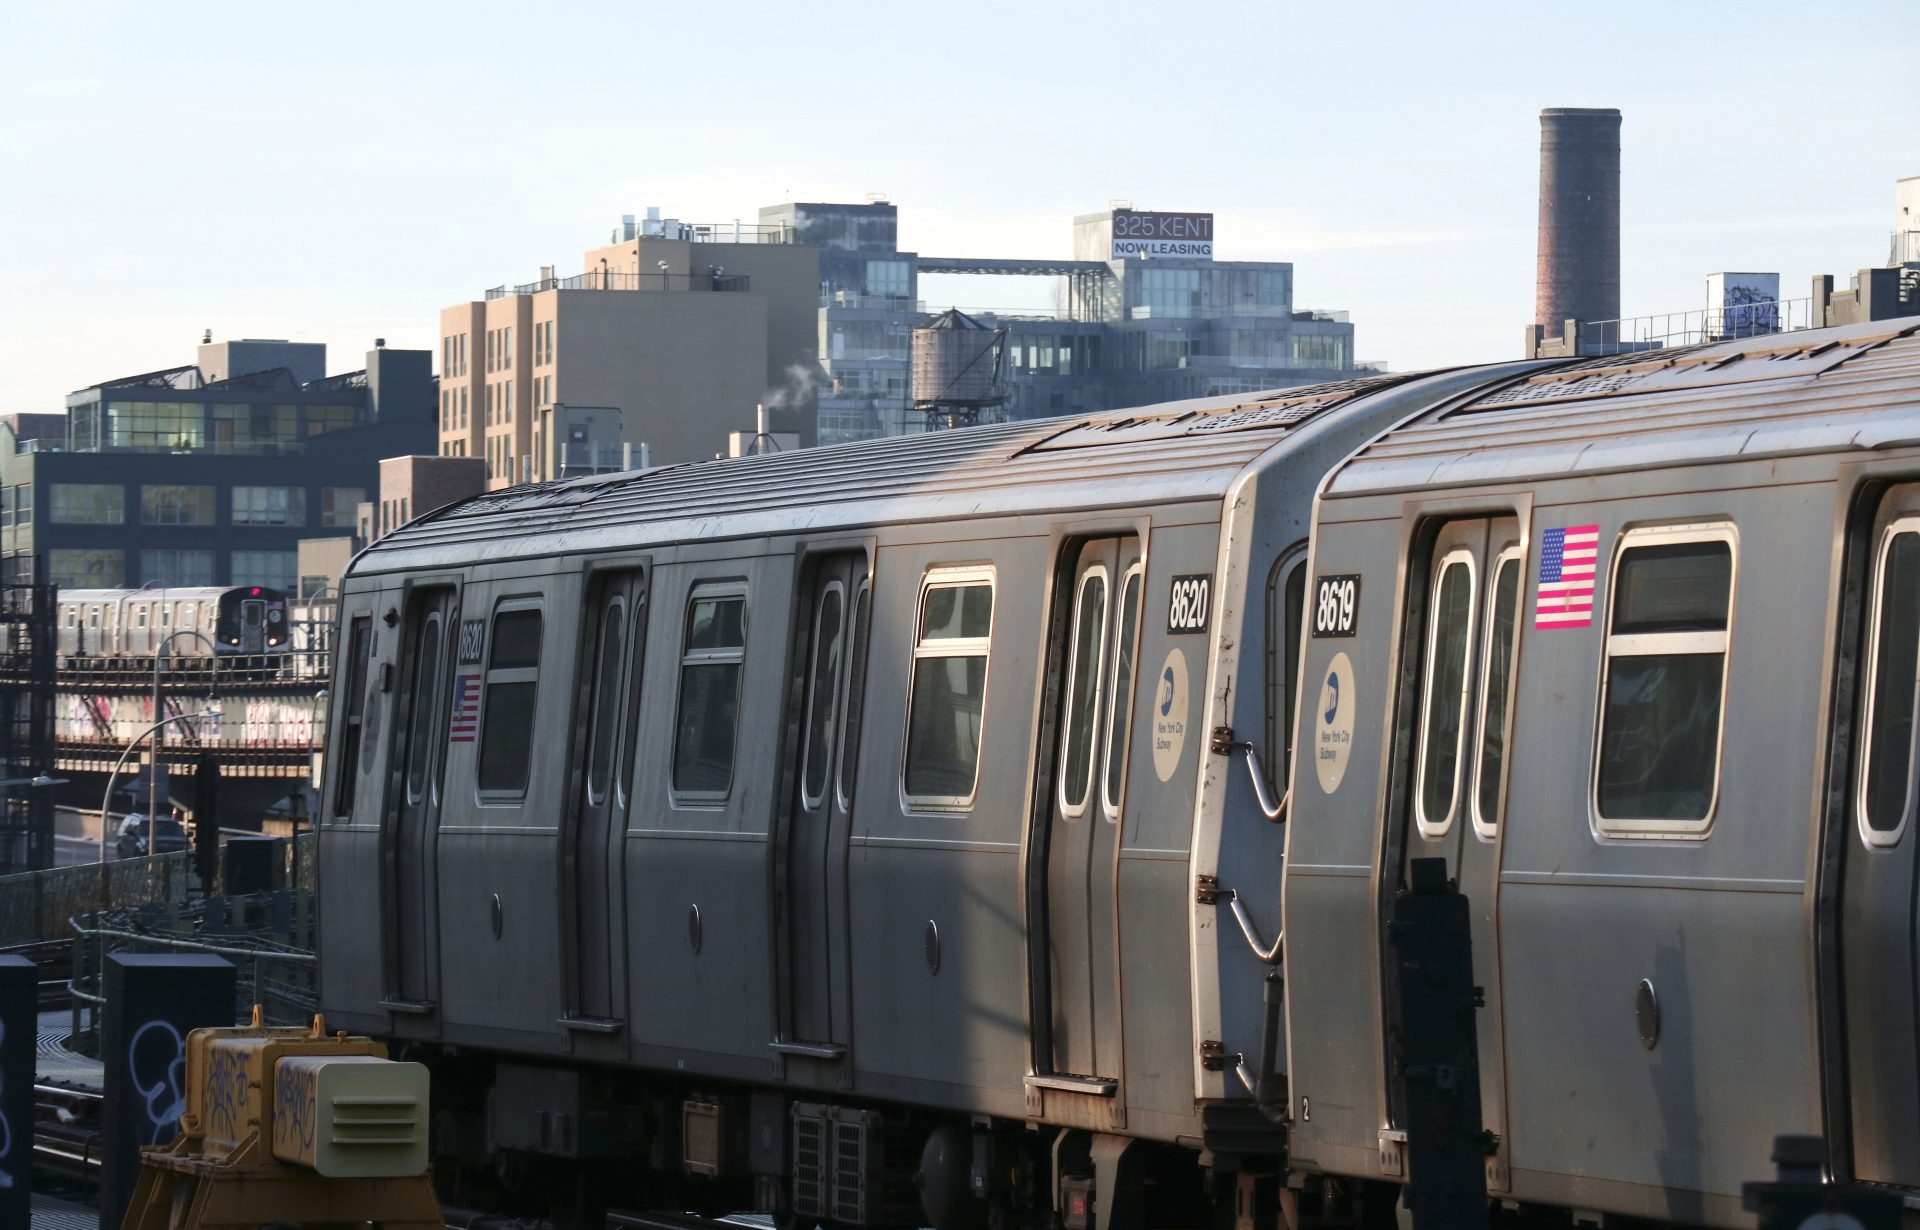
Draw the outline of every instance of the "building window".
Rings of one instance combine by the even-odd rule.
[[[216,490],[211,486],[145,485],[141,489],[142,523],[150,525],[175,525],[208,526],[216,523]]]
[[[1149,269],[1140,270],[1140,298],[1136,318],[1160,319],[1193,317],[1199,313],[1200,299],[1201,271],[1197,269]]]
[[[57,524],[99,524],[116,525],[124,523],[124,489],[121,485],[98,484],[52,483],[51,488],[51,521]]]
[[[264,526],[305,526],[305,494],[303,489],[286,487],[234,487],[232,494],[233,524]]]
[[[745,593],[696,589],[690,600],[686,619],[680,680],[672,777],[673,789],[678,793],[711,799],[724,798],[730,787],[736,750],[740,683],[744,657]]]
[[[48,582],[62,588],[118,588],[125,584],[124,552],[118,549],[76,548],[55,548],[48,552]]]
[[[320,525],[329,528],[350,528],[354,525],[357,505],[367,499],[366,489],[358,487],[322,487],[321,492],[321,506]]]
[[[140,577],[143,584],[156,582],[179,587],[215,585],[215,554],[212,550],[171,548],[142,549],[140,556]]]
[[[33,521],[34,503],[34,487],[30,484],[23,484],[16,489],[15,518],[14,524],[21,526],[31,525]]]
[[[865,292],[868,296],[895,299],[906,299],[909,295],[910,280],[908,262],[901,260],[867,260],[866,266]]]
[[[468,428],[469,414],[469,396],[467,388],[463,387],[458,390],[459,401],[458,406],[458,428],[462,430]]]
[[[925,806],[963,807],[971,804],[977,777],[992,622],[993,575],[985,569],[947,569],[930,572],[922,584],[918,630],[911,668],[903,784],[908,803]]]
[[[502,609],[494,618],[485,684],[483,723],[479,752],[478,787],[484,797],[525,796],[531,767],[534,719],[543,621],[539,608]]]
[[[1297,332],[1291,335],[1291,366],[1298,367],[1343,370],[1349,366],[1348,353],[1348,340],[1341,336]]]
[[[297,579],[297,553],[292,551],[237,550],[231,553],[231,567],[230,584],[237,586],[260,586],[285,592],[293,589]]]
[[[1634,530],[1624,536],[1614,567],[1601,691],[1601,720],[1594,781],[1596,811],[1602,834],[1701,833],[1710,825],[1716,797],[1734,565],[1731,527]]]

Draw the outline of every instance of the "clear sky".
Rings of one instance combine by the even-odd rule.
[[[1294,260],[1298,306],[1350,310],[1360,356],[1405,368],[1516,356],[1532,308],[1539,108],[1612,105],[1623,109],[1623,309],[1628,314],[1697,309],[1714,270],[1778,270],[1786,297],[1804,296],[1809,276],[1884,262],[1897,178],[1920,175],[1920,27],[1913,0],[1648,4],[1109,3],[505,4],[89,3],[8,5],[0,86],[0,411],[59,409],[65,392],[105,378],[190,362],[200,333],[326,341],[332,370],[354,369],[376,335],[396,346],[433,347],[439,309],[553,264],[568,274],[625,212],[724,222],[785,199],[854,200],[883,191],[900,207],[901,246],[935,255],[1067,256],[1073,215],[1125,197],[1140,208],[1213,210],[1219,258]],[[1046,286],[930,278],[923,297],[985,308],[1045,304]]]

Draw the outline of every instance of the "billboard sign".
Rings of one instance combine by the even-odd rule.
[[[1176,213],[1136,211],[1128,209],[1114,209],[1112,213],[1111,259],[1151,257],[1156,258],[1213,259],[1213,215],[1209,213]]]

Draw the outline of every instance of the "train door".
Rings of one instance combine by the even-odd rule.
[[[1119,913],[1117,874],[1125,768],[1137,652],[1144,571],[1138,537],[1124,536],[1085,541],[1073,556],[1070,613],[1064,639],[1056,638],[1051,669],[1059,711],[1053,729],[1058,742],[1044,808],[1044,927],[1039,958],[1045,967],[1046,1014],[1037,1013],[1036,1064],[1047,1075],[1080,1078],[1098,1092],[1114,1090],[1121,1074]]]
[[[437,943],[433,927],[438,903],[434,855],[446,737],[447,683],[458,597],[452,585],[418,589],[411,598],[397,674],[400,694],[396,708],[393,752],[390,756],[382,838],[387,951],[387,983],[391,1004],[407,1011],[430,1007],[433,1000],[432,969]]]
[[[795,628],[790,681],[800,705],[790,796],[776,846],[774,871],[777,915],[786,930],[777,955],[783,1014],[781,1030],[787,1052],[829,1057],[842,1053],[848,1042],[848,975],[844,909],[853,766],[859,734],[858,708],[864,683],[870,588],[865,552],[836,552],[807,560]]]
[[[1854,675],[1860,696],[1854,711],[1860,715],[1841,866],[1839,933],[1842,1031],[1848,1086],[1843,1102],[1849,1117],[1855,1179],[1908,1186],[1920,1185],[1920,941],[1915,922],[1920,915],[1920,835],[1915,832],[1915,751],[1916,685],[1920,678],[1920,485],[1889,492],[1874,522],[1866,595],[1865,660]]]
[[[250,654],[263,652],[266,646],[267,602],[258,598],[242,599],[240,625],[241,643],[239,652]]]
[[[580,739],[577,745],[573,807],[561,835],[562,932],[569,940],[568,1005],[571,1024],[612,1033],[624,1018],[624,846],[645,643],[648,585],[645,569],[606,570],[590,578],[588,620],[581,659],[588,672],[581,679]]]
[[[1470,904],[1474,983],[1483,989],[1486,1005],[1477,1015],[1483,1125],[1503,1140],[1486,1167],[1490,1190],[1507,1190],[1502,1012],[1498,934],[1499,835],[1504,805],[1516,645],[1524,592],[1519,527],[1514,517],[1449,521],[1435,538],[1426,575],[1409,574],[1421,593],[1408,607],[1420,609],[1417,671],[1402,675],[1413,691],[1412,740],[1396,775],[1410,787],[1395,812],[1381,899],[1383,912],[1408,881],[1412,860],[1441,858]],[[1402,1127],[1398,1082],[1386,1075],[1392,1126]],[[1565,568],[1592,567],[1591,554],[1577,561],[1569,556]],[[1382,951],[1383,972],[1391,955]]]

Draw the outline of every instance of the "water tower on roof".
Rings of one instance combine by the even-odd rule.
[[[979,424],[988,410],[1003,403],[1006,396],[1001,377],[1007,330],[988,327],[955,309],[949,309],[923,327],[912,330],[910,340],[910,386],[914,411],[924,414],[927,431]]]

